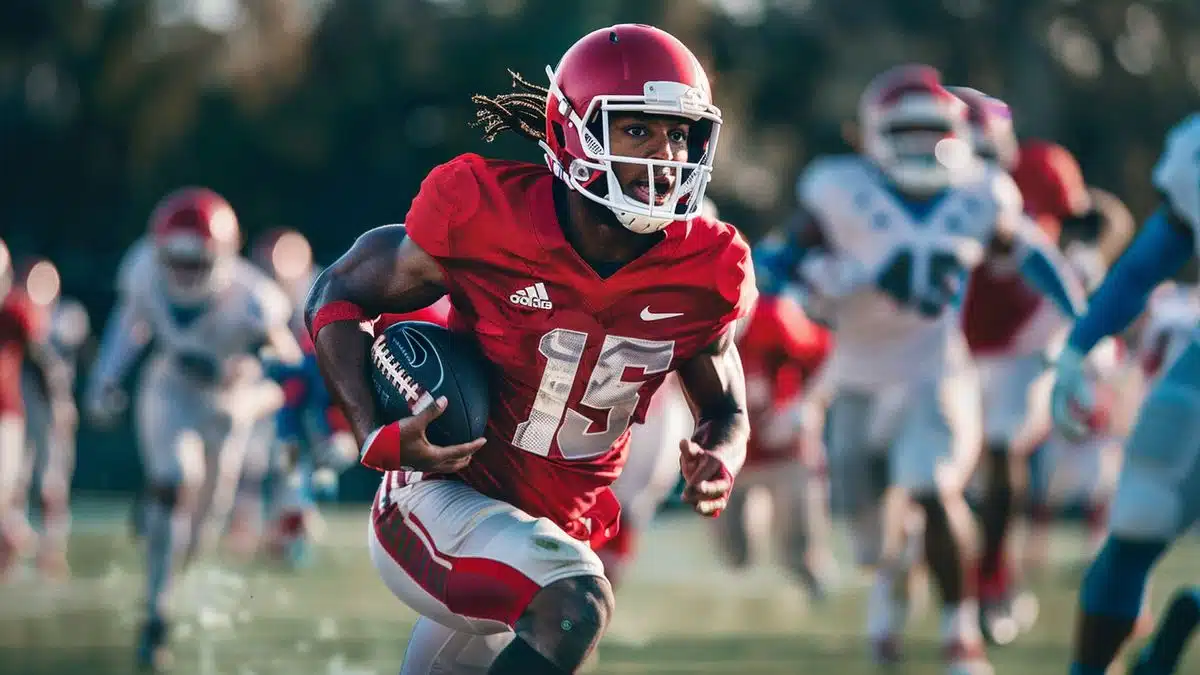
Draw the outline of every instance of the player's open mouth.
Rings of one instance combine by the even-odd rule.
[[[654,181],[654,198],[653,203],[660,206],[666,202],[673,187],[673,178],[669,176],[657,176]],[[647,204],[651,203],[650,184],[649,180],[639,180],[630,185],[630,195],[636,199]]]

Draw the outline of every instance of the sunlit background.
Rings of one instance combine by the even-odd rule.
[[[101,317],[112,303],[112,274],[123,250],[143,231],[151,205],[168,190],[184,184],[206,184],[226,196],[237,210],[247,239],[270,228],[289,226],[309,236],[317,261],[326,263],[369,226],[400,220],[427,169],[467,150],[538,161],[537,149],[517,138],[486,145],[472,128],[471,94],[506,91],[508,66],[536,80],[578,36],[600,25],[623,21],[651,22],[673,32],[693,49],[709,70],[725,120],[712,189],[723,215],[754,238],[793,208],[793,181],[800,167],[815,155],[848,149],[858,95],[872,75],[893,64],[920,60],[940,67],[949,82],[971,85],[1011,102],[1020,134],[1055,139],[1076,153],[1090,183],[1116,192],[1141,217],[1155,204],[1148,176],[1166,130],[1200,98],[1200,5],[1184,0],[941,0],[607,0],[587,3],[559,0],[11,0],[0,4],[0,125],[5,173],[0,185],[0,234],[16,252],[47,255],[60,266],[63,290]],[[129,472],[82,472],[79,480],[124,483]]]
[[[1148,177],[1167,129],[1200,102],[1200,3],[1190,0],[413,0],[4,0],[0,7],[0,234],[18,258],[39,254],[55,261],[61,276],[39,275],[38,285],[84,302],[95,326],[102,325],[114,297],[114,272],[121,255],[144,230],[151,207],[166,191],[185,184],[207,185],[226,196],[237,211],[247,241],[272,228],[293,227],[309,238],[313,258],[327,264],[370,226],[402,221],[420,181],[432,166],[468,151],[539,162],[538,148],[514,137],[486,145],[468,124],[474,117],[471,94],[507,91],[509,67],[537,82],[573,40],[595,28],[615,22],[648,22],[672,32],[691,47],[708,69],[725,119],[711,194],[726,218],[754,239],[785,217],[794,206],[793,183],[800,167],[819,154],[850,150],[858,95],[872,76],[892,64],[917,61],[936,65],[950,83],[973,86],[1011,103],[1020,135],[1055,140],[1076,153],[1088,181],[1123,198],[1140,220],[1157,202]],[[83,426],[75,485],[82,490],[132,490],[141,475],[130,428],[100,433]],[[363,470],[346,478],[345,493],[360,497],[370,494],[374,477]],[[284,246],[300,257],[311,253],[301,242]]]

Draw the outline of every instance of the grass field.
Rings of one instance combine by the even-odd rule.
[[[708,547],[702,522],[685,514],[661,519],[651,531],[627,583],[618,594],[618,615],[592,672],[619,674],[816,674],[857,675],[877,671],[865,657],[861,635],[864,590],[852,586],[819,607],[809,606],[800,591],[776,570],[764,565],[737,576],[721,569]],[[365,509],[360,507],[327,514],[329,531],[312,568],[293,574],[264,565],[244,566],[206,562],[195,567],[179,585],[175,672],[185,675],[380,675],[398,672],[413,614],[386,591],[370,566],[365,547]],[[132,650],[142,592],[140,561],[127,535],[126,505],[91,501],[79,505],[72,554],[75,580],[50,588],[25,575],[0,588],[0,673],[28,675],[122,675],[132,672]],[[1063,675],[1067,667],[1067,640],[1072,627],[1078,576],[1079,535],[1065,528],[1054,537],[1051,554],[1057,566],[1037,587],[1044,611],[1037,632],[994,654],[998,674]],[[1198,580],[1200,546],[1190,540],[1177,548],[1158,570],[1154,587],[1156,608],[1177,584]],[[938,673],[935,613],[930,612],[909,631],[907,664],[893,673]],[[1181,672],[1200,672],[1200,654],[1193,654]]]

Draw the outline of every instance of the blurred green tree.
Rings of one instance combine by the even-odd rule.
[[[1200,79],[1200,5],[1184,0],[910,0],[614,0],[581,4],[556,0],[8,0],[0,5],[0,144],[8,170],[0,185],[0,234],[16,251],[49,255],[61,265],[65,289],[102,318],[111,302],[111,279],[120,254],[143,231],[146,216],[158,196],[181,184],[206,184],[225,194],[238,209],[247,237],[279,224],[296,227],[311,237],[320,258],[328,259],[371,225],[399,221],[428,168],[468,150],[539,162],[537,148],[513,137],[486,147],[472,128],[471,93],[507,90],[508,66],[536,80],[578,36],[593,28],[620,21],[643,21],[668,29],[692,46],[714,79],[717,102],[726,115],[712,192],[727,217],[755,237],[791,210],[794,175],[815,154],[845,151],[859,93],[875,72],[899,62],[924,61],[942,68],[950,82],[974,85],[1012,103],[1020,132],[1058,140],[1077,153],[1090,180],[1119,194],[1140,214],[1149,211],[1156,198],[1147,178],[1166,129],[1195,105]]]

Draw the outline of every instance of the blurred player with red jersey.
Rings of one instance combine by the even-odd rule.
[[[486,136],[509,128],[539,143],[545,152],[546,166],[462,156],[430,172],[401,227],[382,227],[367,233],[317,280],[306,313],[323,373],[363,446],[362,462],[386,472],[372,513],[371,554],[391,592],[423,615],[413,630],[402,672],[575,673],[605,632],[615,602],[594,547],[614,535],[620,509],[609,487],[626,459],[629,426],[642,420],[651,397],[668,373],[676,372],[699,413],[696,436],[679,441],[687,502],[711,517],[725,507],[749,437],[743,377],[735,342],[736,322],[749,314],[756,296],[748,246],[732,226],[699,216],[721,122],[705,73],[692,52],[671,35],[650,26],[626,24],[594,31],[574,44],[549,74],[546,90],[515,77],[519,92],[495,98],[475,97]],[[423,428],[445,408],[443,399],[396,423],[378,419],[365,362],[369,344],[357,322],[383,312],[412,312],[447,293],[451,300],[450,328],[472,334],[494,368],[486,437],[450,448],[430,445]]]
[[[0,578],[6,575],[32,542],[33,533],[24,517],[24,509],[16,507],[26,451],[25,434],[25,408],[22,396],[22,371],[26,362],[33,366],[49,401],[55,406],[69,397],[69,382],[45,344],[46,328],[35,305],[22,290],[13,288],[13,268],[11,256],[4,242],[0,240]]]
[[[983,396],[985,461],[987,468],[982,517],[984,544],[980,565],[980,602],[985,635],[1002,643],[1014,638],[1012,570],[1005,554],[1007,532],[1026,490],[1028,455],[1049,433],[1048,400],[1051,382],[1044,355],[1056,336],[1065,331],[1067,317],[1026,282],[1015,268],[992,264],[979,266],[971,276],[963,310],[963,330],[979,371]],[[1066,148],[1042,141],[1017,142],[1008,105],[972,89],[955,87],[954,93],[968,104],[975,152],[1010,172],[1024,199],[1025,211],[1051,240],[1059,243],[1064,221],[1082,217],[1090,209],[1090,198],[1078,163]],[[1026,610],[1021,625],[1027,628],[1036,612]]]
[[[761,297],[738,343],[746,378],[748,411],[752,429],[745,466],[724,516],[713,524],[720,544],[730,564],[740,568],[749,562],[753,536],[767,530],[766,524],[754,521],[747,509],[750,494],[763,491],[771,502],[771,519],[780,557],[790,573],[803,582],[813,597],[824,597],[826,580],[832,573],[832,558],[828,550],[828,509],[823,446],[798,419],[802,406],[801,397],[829,353],[833,338],[828,330],[810,320],[795,300],[760,282]]]

